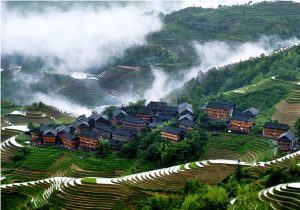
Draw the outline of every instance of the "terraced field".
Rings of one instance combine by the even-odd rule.
[[[297,85],[292,89],[288,95],[285,100],[283,100],[278,104],[276,106],[276,111],[272,117],[275,120],[277,120],[282,123],[285,123],[291,126],[292,127],[296,121],[299,116],[300,118],[300,85]]]
[[[300,159],[300,151],[272,161],[253,163],[239,162],[235,160],[213,160],[199,161],[151,171],[115,178],[105,178],[89,177],[84,179],[80,178],[57,177],[36,181],[11,184],[1,185],[1,189],[2,193],[6,193],[19,192],[31,196],[34,207],[40,207],[45,204],[53,192],[58,192],[54,196],[56,204],[63,209],[111,209],[120,202],[125,202],[132,198],[152,194],[156,192],[166,193],[171,192],[178,192],[182,190],[188,179],[197,179],[204,183],[215,184],[221,181],[227,176],[236,170],[237,165],[265,170],[272,166],[281,167],[284,165],[288,165],[293,158]],[[287,188],[293,188],[293,185],[288,185]],[[293,190],[288,190],[292,193]]]
[[[15,132],[2,130],[1,133],[1,142],[2,142],[6,140],[11,137],[15,136],[17,134]]]
[[[2,126],[6,126],[10,124],[18,125],[23,124],[28,124],[28,122],[32,122],[36,124],[48,124],[54,122],[59,123],[57,124],[67,123],[71,123],[76,119],[70,115],[71,114],[61,112],[61,111],[53,107],[47,106],[45,105],[41,107],[37,106],[24,106],[22,107],[17,105],[6,103],[1,103],[1,109],[2,117],[1,122]],[[10,114],[14,111],[21,111],[25,113],[27,114]]]
[[[275,186],[269,188],[261,191],[259,194],[259,199],[263,202],[270,204],[271,208],[275,210],[283,210],[300,209],[300,183],[290,183],[286,184],[282,184]]]
[[[94,158],[94,153],[90,153],[91,157],[84,157],[88,154],[81,152],[76,152],[50,147],[28,147],[28,154],[26,154],[26,158],[18,162],[18,166],[13,166],[11,158],[20,148],[5,142],[6,150],[1,152],[2,163],[9,164],[7,170],[1,172],[12,181],[17,182],[42,179],[48,177],[64,176],[77,177],[81,178],[87,176],[114,177],[123,175],[126,170],[130,169],[135,160],[124,159],[120,159],[113,157],[104,159]]]
[[[239,160],[247,162],[251,162],[262,161],[272,159],[273,156],[273,152],[275,144],[272,140],[258,137],[254,136],[238,134],[226,133],[211,133],[212,137],[207,146],[207,150],[206,154],[204,158],[207,159],[232,159]]]
[[[281,87],[282,88],[291,89],[295,86],[293,83],[282,80],[277,79],[269,78],[253,84],[236,89],[225,92],[224,91],[224,96],[228,98],[228,99],[232,99],[240,96],[255,92],[261,91],[277,85]]]
[[[12,154],[19,150],[24,146],[15,141],[15,136],[13,136],[1,143],[0,147],[1,149],[1,162],[12,162],[11,158]]]
[[[235,97],[236,95],[245,94],[252,92],[253,92],[267,88],[277,82],[274,80],[270,78],[271,79],[266,79],[261,81],[257,83],[246,86],[236,89],[230,91],[224,92],[224,95],[228,97]]]

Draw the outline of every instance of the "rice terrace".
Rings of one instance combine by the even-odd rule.
[[[222,1],[216,0],[168,1],[12,1],[1,1],[1,177],[1,209],[9,210],[46,209],[78,210],[82,209],[171,210],[256,210],[285,210],[300,209],[300,152],[299,147],[300,125],[300,1],[259,0],[249,1]]]

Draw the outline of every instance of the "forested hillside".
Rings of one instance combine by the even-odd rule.
[[[161,15],[164,26],[160,31],[147,35],[147,44],[128,49],[122,58],[116,59],[104,67],[84,70],[95,74],[104,73],[100,80],[77,80],[67,75],[51,74],[47,71],[57,69],[49,69],[42,57],[38,58],[23,57],[22,55],[6,56],[1,57],[2,64],[1,68],[6,69],[14,65],[22,66],[22,72],[30,75],[20,75],[14,72],[5,70],[1,72],[2,92],[2,99],[9,100],[20,103],[24,103],[32,97],[32,92],[53,93],[63,96],[80,104],[91,106],[115,103],[122,94],[130,92],[139,94],[152,85],[154,77],[149,67],[158,67],[174,76],[179,70],[188,69],[199,64],[199,60],[193,45],[194,41],[201,43],[214,40],[224,41],[228,43],[244,43],[248,41],[257,41],[263,36],[272,36],[283,39],[300,36],[300,5],[292,2],[273,2],[271,3],[262,3],[251,5],[244,5],[229,7],[220,7],[216,9],[207,9],[196,7],[188,8],[165,15]],[[248,75],[242,75],[239,82],[227,80],[223,87],[227,90],[250,83],[253,78],[248,80]],[[206,91],[221,88],[217,85],[224,84],[222,79],[213,85],[209,82],[209,75],[207,79]],[[118,65],[140,66],[142,71],[131,71],[120,69]],[[258,74],[252,72],[258,79],[264,72]],[[20,77],[29,79],[24,82]],[[21,91],[14,90],[25,90],[27,94]],[[227,73],[226,69],[223,74]]]
[[[296,81],[300,79],[300,45],[279,53],[275,53],[271,56],[263,56],[235,64],[226,66],[220,69],[214,68],[205,73],[199,73],[198,78],[193,79],[190,81],[181,89],[175,90],[167,98],[174,100],[177,99],[180,101],[187,101],[197,106],[202,105],[208,100],[218,97],[229,97],[233,95],[225,92],[230,91],[249,85],[256,84],[256,85],[249,86],[248,91],[249,93],[255,90],[271,89],[269,93],[276,91],[271,96],[277,98],[280,100],[287,92],[286,88],[296,85]],[[254,105],[261,102],[260,99],[267,96],[258,96],[251,100]],[[276,85],[277,88],[272,88],[272,85]],[[272,82],[271,77],[276,79]]]
[[[230,7],[220,7],[217,9],[205,9],[197,7],[193,7],[174,12],[168,15],[162,17],[165,24],[162,30],[148,36],[148,45],[128,50],[127,55],[116,63],[124,63],[128,65],[139,65],[145,67],[151,65],[163,67],[167,69],[177,69],[189,67],[196,63],[197,61],[195,52],[190,42],[195,41],[203,42],[213,40],[239,42],[253,41],[263,36],[277,35],[282,38],[288,38],[292,36],[298,37],[300,33],[300,5],[292,2],[278,2],[274,3],[263,3],[252,5],[246,5]]]

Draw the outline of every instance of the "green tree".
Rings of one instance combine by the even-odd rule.
[[[97,144],[96,147],[96,154],[100,156],[102,158],[109,156],[111,154],[109,142],[107,139],[100,139]]]
[[[164,142],[161,142],[160,146],[159,147],[159,151],[161,159],[161,163],[164,165],[166,165],[170,163],[173,152],[173,150],[172,145]]]
[[[226,191],[223,187],[212,186],[207,186],[207,190],[206,194],[203,195],[202,199],[204,200],[203,205],[204,208],[202,209],[226,209],[226,208],[229,203],[228,193]]]
[[[31,122],[30,121],[27,125],[27,127],[30,131],[34,129],[35,127],[33,123]]]

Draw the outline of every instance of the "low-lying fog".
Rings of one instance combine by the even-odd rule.
[[[45,4],[43,8],[43,2],[32,4],[29,10],[23,2],[19,5],[2,2],[2,28],[1,32],[2,40],[2,55],[12,55],[17,53],[30,57],[43,57],[50,68],[54,68],[61,73],[69,73],[74,79],[86,79],[89,74],[88,69],[94,67],[102,67],[108,64],[115,58],[122,57],[127,48],[146,44],[146,36],[150,33],[160,30],[163,26],[160,16],[160,12],[167,13],[190,6],[215,7],[219,5],[231,5],[248,3],[248,0],[228,1],[214,0],[196,1],[163,2],[116,2],[112,3],[106,2],[102,4],[98,3],[74,3],[69,6],[56,6],[52,3]],[[118,104],[124,104],[138,99],[157,100],[169,93],[175,88],[181,87],[186,82],[197,75],[198,71],[206,71],[215,66],[220,66],[258,56],[263,53],[268,54],[278,48],[300,43],[297,39],[282,40],[274,37],[263,37],[255,42],[243,43],[231,43],[221,42],[217,40],[201,44],[196,42],[193,44],[201,64],[190,69],[182,69],[178,75],[169,75],[161,69],[153,68],[151,70],[155,78],[151,87],[140,95],[134,95],[130,93],[125,93],[118,99]],[[66,111],[76,114],[89,114],[91,109],[74,103],[67,98],[54,93],[48,95],[37,91],[32,93],[34,99],[27,102],[40,101]],[[35,78],[28,74],[19,78],[14,78],[29,85],[35,82]],[[101,104],[94,108],[100,111],[108,104]],[[256,3],[261,1],[251,1]]]

